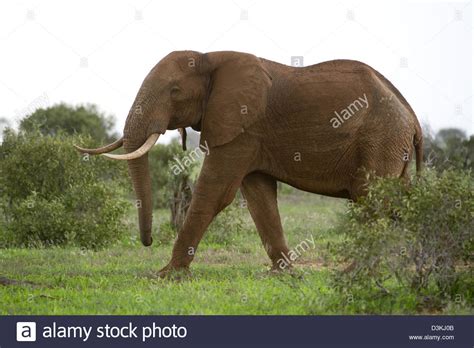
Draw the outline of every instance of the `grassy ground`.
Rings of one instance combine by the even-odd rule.
[[[270,264],[246,209],[242,209],[243,223],[238,234],[232,235],[233,228],[225,227],[226,232],[215,228],[204,238],[192,265],[192,275],[180,281],[162,280],[157,277],[158,270],[166,264],[171,254],[171,243],[157,243],[149,248],[142,247],[137,241],[137,233],[134,212],[129,223],[132,234],[123,241],[108,249],[96,252],[74,248],[22,249],[0,249],[0,275],[16,282],[7,286],[0,286],[0,314],[342,314],[365,313],[417,313],[415,299],[403,295],[351,301],[340,297],[330,285],[330,272],[335,266],[325,246],[338,238],[332,227],[344,210],[345,202],[307,194],[284,195],[279,204],[286,235],[291,249],[307,238],[314,238],[315,247],[304,251],[296,263],[295,271],[277,275],[268,272]],[[167,211],[157,211],[154,224],[167,220]],[[449,313],[464,313],[464,308],[449,307]],[[221,238],[215,234],[224,233],[225,238]]]

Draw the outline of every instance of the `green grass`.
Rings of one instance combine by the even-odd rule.
[[[326,278],[325,272],[310,274],[305,281],[311,285],[303,284],[300,290],[291,288],[291,276],[280,277],[267,275],[264,268],[241,262],[235,265],[218,263],[219,255],[205,258],[216,260],[211,264],[196,263],[191,278],[179,282],[161,280],[156,277],[156,270],[165,263],[167,256],[163,251],[154,256],[149,252],[140,252],[121,248],[115,252],[101,252],[90,255],[82,255],[73,250],[51,250],[31,255],[21,251],[11,252],[10,256],[16,260],[28,258],[28,262],[10,261],[17,269],[28,268],[28,272],[23,274],[12,272],[16,279],[26,279],[35,285],[2,287],[0,303],[1,314],[179,314],[258,314],[307,313],[309,297],[304,301],[300,301],[300,292],[311,292],[314,285],[324,286]]]
[[[325,246],[339,238],[333,227],[344,208],[346,202],[307,194],[284,195],[280,202],[280,211],[290,248],[312,235],[316,243],[316,247],[307,251],[297,260],[295,270],[281,274],[268,273],[270,264],[248,213],[243,209],[244,229],[225,243],[214,243],[212,236],[206,236],[200,246],[192,266],[192,275],[179,281],[158,279],[157,273],[168,261],[171,254],[172,243],[156,243],[150,248],[142,247],[138,242],[134,212],[127,224],[131,234],[118,244],[101,251],[82,250],[77,248],[17,249],[0,249],[0,276],[20,282],[6,286],[0,286],[0,314],[224,314],[343,314],[366,313],[417,313],[416,302],[410,295],[382,296],[368,300],[363,298],[342,298],[331,286],[330,272],[337,266]],[[155,226],[168,219],[166,211],[156,211]],[[464,313],[465,309],[454,306],[449,307],[449,313]]]

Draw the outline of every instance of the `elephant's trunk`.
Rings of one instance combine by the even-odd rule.
[[[147,128],[151,133],[146,138],[146,133],[140,127],[140,132],[130,131],[130,129],[133,129],[136,121],[132,118],[126,121],[124,136],[124,147],[127,153],[123,155],[112,155],[106,154],[106,156],[114,159],[127,160],[129,172],[136,196],[136,204],[138,211],[140,236],[143,245],[148,246],[152,245],[152,239],[151,235],[152,229],[152,201],[151,180],[148,161],[148,152],[158,140],[161,131],[159,128],[157,132],[153,127],[142,127],[146,130]]]
[[[159,112],[155,97],[153,93],[155,88],[149,84],[154,81],[147,77],[139,91],[125,123],[123,145],[127,153],[122,155],[111,155],[107,154],[107,157],[120,160],[127,160],[129,172],[136,196],[136,204],[138,211],[139,227],[142,244],[149,247],[152,243],[152,203],[151,180],[148,161],[148,152],[158,140],[160,134],[164,134],[167,128],[168,122],[163,113]]]
[[[138,210],[139,224],[140,235],[143,245],[150,246],[152,243],[151,230],[152,232],[152,210],[151,181],[148,162],[148,153],[147,153],[138,158],[128,161],[128,166],[129,172],[133,185],[136,196],[136,206]],[[125,147],[128,152],[135,151],[137,147],[126,144]]]

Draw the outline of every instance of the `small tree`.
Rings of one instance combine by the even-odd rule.
[[[455,128],[441,129],[433,137],[429,131],[425,131],[424,146],[424,161],[428,167],[433,167],[439,171],[451,168],[460,169],[474,169],[474,136],[469,137],[468,139],[464,131]]]
[[[173,229],[177,231],[181,228],[183,224],[188,210],[191,203],[192,195],[192,189],[193,181],[190,177],[190,173],[183,173],[171,180],[172,192],[172,197],[170,201],[171,218],[170,222]]]
[[[173,229],[177,230],[181,227],[190,204],[192,196],[192,191],[194,183],[202,158],[197,158],[193,156],[194,161],[187,161],[185,166],[182,162],[185,157],[189,155],[190,151],[183,151],[179,142],[175,139],[168,145],[157,144],[150,152],[149,157],[152,180],[154,207],[169,208],[171,212],[171,218],[170,223]]]
[[[23,119],[20,124],[20,130],[27,132],[38,130],[44,135],[48,135],[53,136],[61,132],[71,135],[78,134],[89,135],[97,144],[110,142],[114,136],[112,132],[114,125],[114,121],[112,117],[108,117],[98,111],[97,107],[93,105],[79,106],[71,106],[64,104],[60,104],[43,109],[42,107]]]

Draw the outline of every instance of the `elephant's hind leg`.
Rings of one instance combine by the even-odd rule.
[[[279,269],[279,260],[288,254],[288,248],[284,236],[277,203],[277,185],[275,179],[263,173],[254,172],[246,176],[243,181],[241,189],[245,199],[246,199],[248,208],[257,228],[259,234],[266,251],[272,262],[273,269]]]

